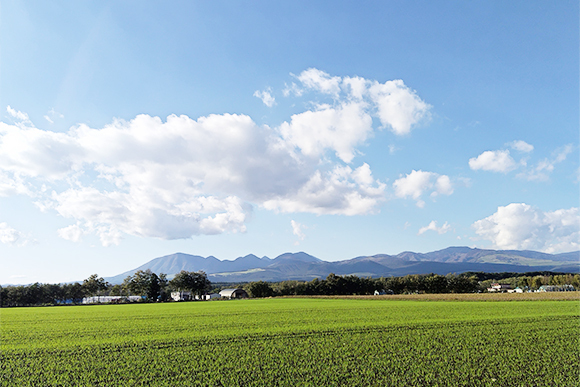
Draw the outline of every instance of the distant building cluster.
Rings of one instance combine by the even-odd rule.
[[[220,298],[229,299],[233,299],[250,298],[245,290],[240,288],[235,289],[224,289],[219,293],[215,293],[200,295],[192,295],[191,292],[185,291],[175,291],[171,293],[171,298],[175,301],[205,300],[222,299]]]
[[[523,289],[519,287],[513,288],[510,284],[506,284],[492,283],[490,287],[486,288],[488,292],[498,292],[517,293],[532,292],[532,290],[527,289]],[[574,285],[567,284],[565,285],[543,285],[538,288],[535,292],[556,292],[575,291]]]
[[[571,291],[575,291],[575,289],[573,285],[567,284],[565,285],[543,285],[536,291],[541,292],[560,292]]]
[[[491,287],[487,288],[487,291],[490,292],[507,292],[511,290],[515,290],[516,289],[512,289],[512,286],[508,284],[491,283]]]
[[[91,297],[87,297],[83,298],[82,302],[83,304],[104,303],[119,303],[134,302],[138,302],[144,298],[140,296],[93,296]]]

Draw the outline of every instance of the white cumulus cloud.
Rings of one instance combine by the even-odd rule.
[[[373,179],[368,164],[364,165],[354,170],[349,167],[337,166],[333,170],[323,173],[317,170],[306,183],[297,189],[289,191],[286,195],[281,195],[265,201],[263,205],[266,209],[288,213],[299,212],[305,212],[321,215],[325,214],[340,215],[353,215],[371,213],[384,198],[385,184]]]
[[[272,95],[272,91],[269,87],[268,89],[262,91],[256,90],[253,95],[254,96],[262,100],[262,101],[267,107],[271,107],[275,105],[276,104],[275,99]]]
[[[74,224],[57,230],[59,237],[63,238],[63,239],[71,241],[76,242],[80,241],[82,237],[86,232],[79,224]]]
[[[420,228],[417,235],[421,235],[428,231],[434,231],[438,233],[439,234],[444,234],[448,232],[451,228],[451,226],[446,221],[441,227],[437,227],[437,222],[435,221],[431,221],[428,225]]]
[[[280,127],[280,131],[286,142],[301,149],[306,156],[319,157],[323,155],[326,149],[332,149],[341,160],[350,163],[355,156],[355,148],[366,140],[372,132],[372,119],[360,103],[347,103],[334,107],[327,105],[320,106],[317,110],[304,112],[292,116],[290,122],[284,122]]]
[[[532,152],[534,150],[534,146],[522,140],[517,140],[510,143],[511,148],[518,151],[526,153]]]
[[[381,122],[385,126],[390,126],[393,132],[398,135],[405,135],[410,133],[412,127],[428,116],[430,106],[419,98],[414,90],[407,87],[402,80],[392,80],[382,84],[376,81],[371,84],[368,91],[372,102],[376,107],[378,116]]]
[[[378,118],[383,127],[390,128],[393,133],[400,136],[409,134],[413,128],[423,121],[429,119],[431,106],[420,98],[415,91],[411,89],[401,80],[393,80],[382,83],[375,80],[370,80],[360,77],[344,77],[332,76],[318,69],[312,68],[304,71],[296,77],[305,89],[293,84],[285,88],[284,95],[294,94],[298,96],[302,95],[304,89],[313,91],[332,97],[335,105],[341,106],[357,104],[365,113],[362,124],[366,126],[366,115]]]
[[[578,208],[563,209],[546,212],[524,203],[512,203],[506,206],[500,206],[496,212],[488,217],[473,223],[474,230],[481,238],[491,241],[497,249],[525,249],[542,251],[552,253],[572,251],[580,249],[580,213]]]
[[[451,195],[453,192],[453,187],[449,177],[446,175],[440,175],[436,173],[419,170],[411,170],[413,171],[409,174],[396,180],[393,184],[395,196],[401,198],[405,198],[410,197],[415,200],[418,207],[424,207],[425,203],[421,198],[425,192],[430,192],[431,198],[441,194],[444,195]]]
[[[518,165],[510,155],[509,150],[498,150],[496,151],[485,151],[477,157],[469,159],[469,165],[472,170],[482,170],[489,171],[506,173],[516,169]]]
[[[296,77],[306,88],[309,88],[325,94],[328,94],[337,98],[340,91],[341,78],[337,76],[331,76],[325,72],[314,68],[309,68]]]

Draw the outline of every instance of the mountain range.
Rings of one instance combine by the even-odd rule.
[[[220,260],[213,256],[207,257],[178,253],[156,258],[132,270],[104,279],[113,284],[122,283],[125,278],[139,270],[150,270],[156,273],[166,273],[170,279],[182,270],[191,271],[205,271],[212,282],[245,282],[256,281],[311,280],[315,278],[324,278],[331,273],[338,275],[356,275],[362,277],[400,276],[411,274],[423,274],[434,273],[444,275],[449,273],[476,272],[518,272],[547,271],[580,273],[580,251],[558,254],[551,254],[526,250],[494,250],[463,247],[450,247],[442,250],[426,253],[405,252],[395,255],[380,254],[371,256],[361,256],[346,260],[331,262],[322,260],[303,252],[282,254],[273,259],[266,257],[258,257],[252,254],[232,260]]]

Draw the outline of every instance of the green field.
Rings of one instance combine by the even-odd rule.
[[[262,299],[258,300],[180,303],[1,309],[0,314],[0,374],[3,386],[333,386],[580,386],[580,310],[578,301],[500,301],[496,302],[332,299]]]

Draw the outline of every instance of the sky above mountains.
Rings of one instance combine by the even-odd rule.
[[[212,2],[92,1],[74,3],[3,1],[0,22],[0,283],[60,282],[84,279],[94,272],[106,277],[136,267],[153,258],[178,251],[230,260],[241,254],[276,256],[286,251],[306,251],[328,262],[377,253],[394,254],[407,250],[427,252],[455,245],[504,249],[528,249],[554,253],[579,250],[579,49],[578,2],[569,1],[402,2],[258,2],[216,1]]]

